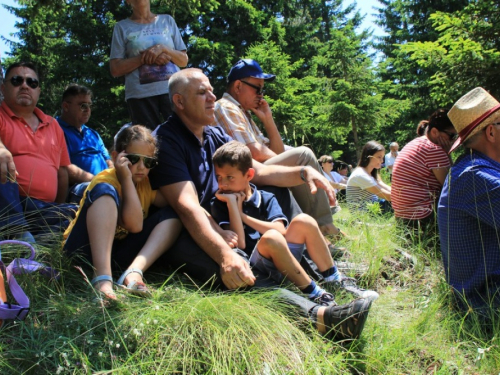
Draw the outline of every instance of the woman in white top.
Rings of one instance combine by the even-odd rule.
[[[381,167],[384,160],[385,153],[385,149],[382,145],[375,141],[369,141],[362,149],[361,157],[357,166],[352,173],[347,183],[347,203],[351,210],[366,210],[367,204],[377,202],[381,205],[382,212],[386,212],[391,211],[390,204],[386,203],[391,200],[391,188],[382,181],[378,172]]]

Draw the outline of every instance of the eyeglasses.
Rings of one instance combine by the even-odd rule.
[[[255,89],[257,95],[264,95],[265,91],[263,87],[255,85],[245,81],[241,80],[239,80],[243,83]]]
[[[128,154],[124,156],[134,165],[140,161],[142,158],[145,167],[148,169],[151,169],[158,165],[158,162],[156,158],[138,154]]]
[[[80,104],[79,105],[80,109],[82,112],[86,111],[90,111],[92,109],[93,105],[92,103],[82,103]],[[73,104],[72,102],[68,102],[68,103]]]
[[[440,132],[442,132],[448,135],[448,136],[451,142],[452,141],[453,141],[457,139],[458,137],[458,133],[451,133],[447,131],[443,130]]]
[[[39,86],[39,82],[37,78],[28,77],[25,79],[21,76],[12,76],[10,80],[11,84],[15,87],[19,87],[20,86],[26,81],[26,83],[30,88],[35,89]]]
[[[326,160],[328,161],[324,161],[324,163],[329,163],[333,164],[334,163],[333,160]]]

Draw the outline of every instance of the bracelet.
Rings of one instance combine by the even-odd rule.
[[[301,180],[304,180],[302,181],[307,182],[304,174],[305,168],[305,166],[303,166],[300,171],[300,176]]]

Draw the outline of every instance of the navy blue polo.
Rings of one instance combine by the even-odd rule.
[[[283,219],[285,226],[288,226],[288,221],[281,208],[274,194],[262,190],[258,190],[253,184],[250,184],[253,192],[251,197],[243,203],[242,209],[245,214],[253,218],[266,222],[272,222]],[[227,204],[214,197],[211,202],[211,214],[220,226],[230,224]],[[245,235],[245,240],[246,248],[242,249],[250,256],[261,235],[259,232],[246,224],[243,224]]]
[[[106,161],[110,159],[110,156],[98,132],[84,125],[81,128],[81,132],[58,117],[56,118],[64,133],[71,163],[76,165],[85,171],[95,175],[108,168]]]
[[[159,126],[156,131],[158,142],[158,157],[159,165],[149,173],[152,189],[184,181],[192,181],[195,186],[201,206],[210,212],[210,199],[214,196],[218,186],[212,162],[212,157],[216,150],[224,144],[232,140],[221,127],[205,126],[203,136],[203,145],[199,140],[183,123],[175,112],[167,121]]]

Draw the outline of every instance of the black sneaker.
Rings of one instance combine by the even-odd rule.
[[[324,323],[327,329],[326,337],[336,341],[345,340],[353,340],[359,338],[362,332],[368,316],[372,301],[368,299],[356,299],[348,304],[340,306],[333,306],[327,307],[324,313]]]
[[[355,279],[342,275],[341,281],[334,281],[333,283],[335,288],[342,288],[349,292],[353,294],[357,297],[370,299],[372,301],[378,299],[379,295],[376,291],[364,289],[359,287]]]
[[[329,306],[336,305],[335,299],[334,295],[325,291],[326,292],[322,293],[319,297],[313,297],[309,299],[319,305],[325,306]]]

